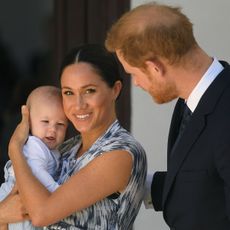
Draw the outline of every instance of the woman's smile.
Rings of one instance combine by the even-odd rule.
[[[85,119],[89,118],[90,114],[79,114],[81,115],[76,115],[77,119],[83,120],[87,120]]]

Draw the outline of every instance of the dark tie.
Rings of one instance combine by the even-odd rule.
[[[177,145],[180,140],[181,137],[191,117],[192,113],[188,106],[187,105],[186,103],[184,106],[184,108],[182,118],[179,129],[178,135],[175,142],[173,146],[172,153],[174,149]],[[171,158],[172,156],[173,155],[175,154],[171,154]]]
[[[184,107],[183,115],[180,126],[178,135],[177,139],[182,135],[185,129],[185,128],[189,121],[191,117],[192,113],[188,106],[187,105],[186,103]]]

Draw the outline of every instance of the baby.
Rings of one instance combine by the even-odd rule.
[[[55,180],[55,174],[59,166],[59,162],[60,154],[57,148],[64,142],[67,126],[67,119],[63,111],[61,91],[57,87],[51,86],[41,86],[32,91],[29,96],[26,103],[30,112],[30,135],[23,149],[23,152],[33,173],[46,188],[51,192],[58,188],[58,184]],[[15,177],[11,161],[8,161],[4,167],[5,181],[0,188],[0,200],[3,200],[11,191],[15,183]],[[8,224],[8,229],[11,230],[15,229],[19,230],[26,229],[42,229],[32,226],[31,221],[24,221],[26,222]],[[0,226],[3,229],[7,229],[7,226]]]

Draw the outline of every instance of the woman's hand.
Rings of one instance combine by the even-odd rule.
[[[16,187],[14,187],[11,193],[1,202],[0,203],[0,225],[10,223],[19,222],[30,219],[29,218],[29,216],[27,214],[26,210],[23,205],[22,206],[21,200]]]
[[[16,128],[12,136],[11,137],[8,148],[8,152],[10,158],[15,151],[16,150],[21,150],[26,141],[28,137],[29,131],[29,111],[28,109],[24,104],[21,109],[22,116],[22,120],[21,121]]]

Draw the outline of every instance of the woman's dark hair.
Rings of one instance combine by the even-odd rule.
[[[115,55],[107,51],[104,46],[97,44],[83,44],[79,46],[72,49],[65,57],[61,66],[60,76],[66,67],[72,64],[78,63],[82,62],[90,64],[93,68],[101,77],[104,82],[106,82],[109,87],[113,87],[116,81],[122,81],[121,75],[119,71],[119,66],[118,61],[115,56]]]

